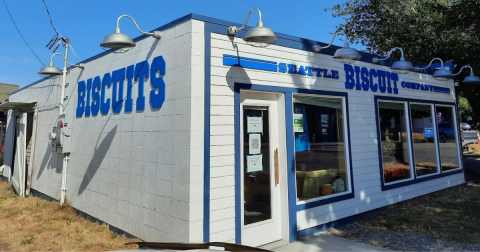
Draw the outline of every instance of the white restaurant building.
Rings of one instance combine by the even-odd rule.
[[[136,47],[124,53],[105,52],[83,61],[85,68],[71,67],[66,80],[64,116],[59,117],[60,84],[63,78],[45,78],[11,93],[10,102],[0,108],[10,109],[2,177],[11,181],[20,196],[34,192],[61,201],[62,173],[66,164],[66,202],[74,208],[147,241],[196,242],[229,242],[257,246],[281,240],[290,242],[354,218],[360,214],[408,199],[464,183],[454,81],[436,81],[431,74],[412,72],[402,74],[391,71],[387,61],[381,64],[372,64],[373,55],[362,52],[359,60],[346,64],[332,59],[338,45],[315,53],[313,45],[326,45],[319,42],[278,33],[278,41],[265,48],[252,47],[243,41],[244,31],[239,31],[235,37],[227,35],[227,28],[234,23],[190,13],[159,28],[163,36],[160,40],[143,35],[135,39]],[[69,153],[67,161],[48,135],[55,130],[61,137],[63,148]]]

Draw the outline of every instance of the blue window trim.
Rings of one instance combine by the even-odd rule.
[[[211,56],[211,26],[206,23],[204,27],[205,46],[204,69],[205,73],[204,94],[204,191],[203,195],[204,199],[203,214],[203,242],[210,242],[210,189],[211,191],[210,184],[210,123],[211,95],[211,85],[210,81],[211,71]]]
[[[414,169],[414,176],[412,180],[400,182],[394,184],[386,185],[384,181],[383,172],[382,152],[381,145],[381,136],[379,122],[378,100],[391,101],[395,101],[407,103],[408,112],[408,118],[410,123],[411,118],[410,111],[410,103],[422,103],[432,105],[435,107],[437,105],[443,105],[452,106],[452,108],[456,108],[456,102],[446,102],[430,100],[414,99],[397,97],[383,96],[374,96],[377,134],[378,148],[379,166],[381,186],[382,191],[398,188],[431,180],[453,175],[453,174],[464,173],[464,168],[463,164],[460,169],[452,171],[442,171],[440,166],[440,173],[436,175],[417,177]],[[413,150],[413,143],[414,142],[410,141],[410,149]],[[409,136],[412,140],[412,132],[410,129]],[[413,164],[415,164],[414,156],[413,159]],[[457,127],[457,133],[459,133],[458,126]],[[458,141],[457,143],[457,150],[458,148]],[[461,161],[459,159],[459,164]],[[438,146],[438,140],[437,143]],[[440,162],[441,165],[441,159]]]
[[[249,90],[273,92],[285,93],[285,110],[286,130],[287,166],[288,196],[289,233],[290,242],[296,241],[298,237],[296,213],[299,211],[312,208],[331,203],[353,198],[355,197],[354,190],[352,162],[350,138],[349,118],[348,107],[348,93],[344,92],[335,92],[305,89],[268,86],[240,83],[234,83],[235,117],[235,195],[235,210],[236,214],[235,219],[236,243],[241,243],[241,229],[242,225],[241,220],[241,171],[242,173],[240,150],[241,152],[240,127],[240,90]],[[344,97],[346,106],[345,109],[347,113],[346,127],[348,140],[348,149],[350,172],[350,178],[351,193],[326,199],[321,199],[303,204],[297,205],[295,161],[293,122],[293,101],[292,97],[293,93],[309,94]]]

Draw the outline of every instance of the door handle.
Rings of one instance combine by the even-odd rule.
[[[279,159],[278,148],[276,148],[274,156],[275,162],[275,182],[277,186],[279,183],[279,161],[278,161]]]

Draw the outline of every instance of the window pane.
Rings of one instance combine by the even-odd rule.
[[[270,162],[269,125],[269,113],[268,108],[254,107],[244,107],[243,112],[243,127],[244,153],[248,159],[257,156],[262,155],[261,162],[262,170],[253,171],[249,171],[247,158],[244,162],[244,225],[246,225],[269,219],[271,219],[271,198],[270,183],[271,185]],[[248,132],[248,117],[255,118],[261,118],[261,133],[257,132]],[[257,141],[251,143],[256,146],[256,151],[251,151],[250,141],[255,134]]]
[[[408,141],[406,129],[404,105],[403,103],[379,102],[379,117],[383,163],[384,181],[386,183],[410,178],[411,176],[410,170]]]
[[[344,137],[344,132],[342,100],[338,98],[330,98],[314,96],[306,96],[294,95],[294,115],[295,155],[296,169],[297,197],[301,200],[305,200],[344,192],[349,190],[346,168]]]
[[[416,175],[420,176],[438,172],[437,171],[437,165],[436,150],[434,140],[434,122],[432,116],[431,105],[410,104],[411,114],[412,132]]]
[[[436,106],[436,115],[438,138],[440,149],[441,166],[443,171],[454,169],[459,167],[457,145],[455,134],[456,134],[455,128],[455,120],[453,112],[453,107],[441,106]]]

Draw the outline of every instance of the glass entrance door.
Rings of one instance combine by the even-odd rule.
[[[282,239],[282,222],[286,212],[286,200],[287,194],[282,192],[282,186],[286,190],[285,128],[284,130],[285,121],[284,98],[283,94],[263,92],[241,92],[240,126],[241,130],[242,187],[242,244],[252,246],[258,246],[277,241]]]

